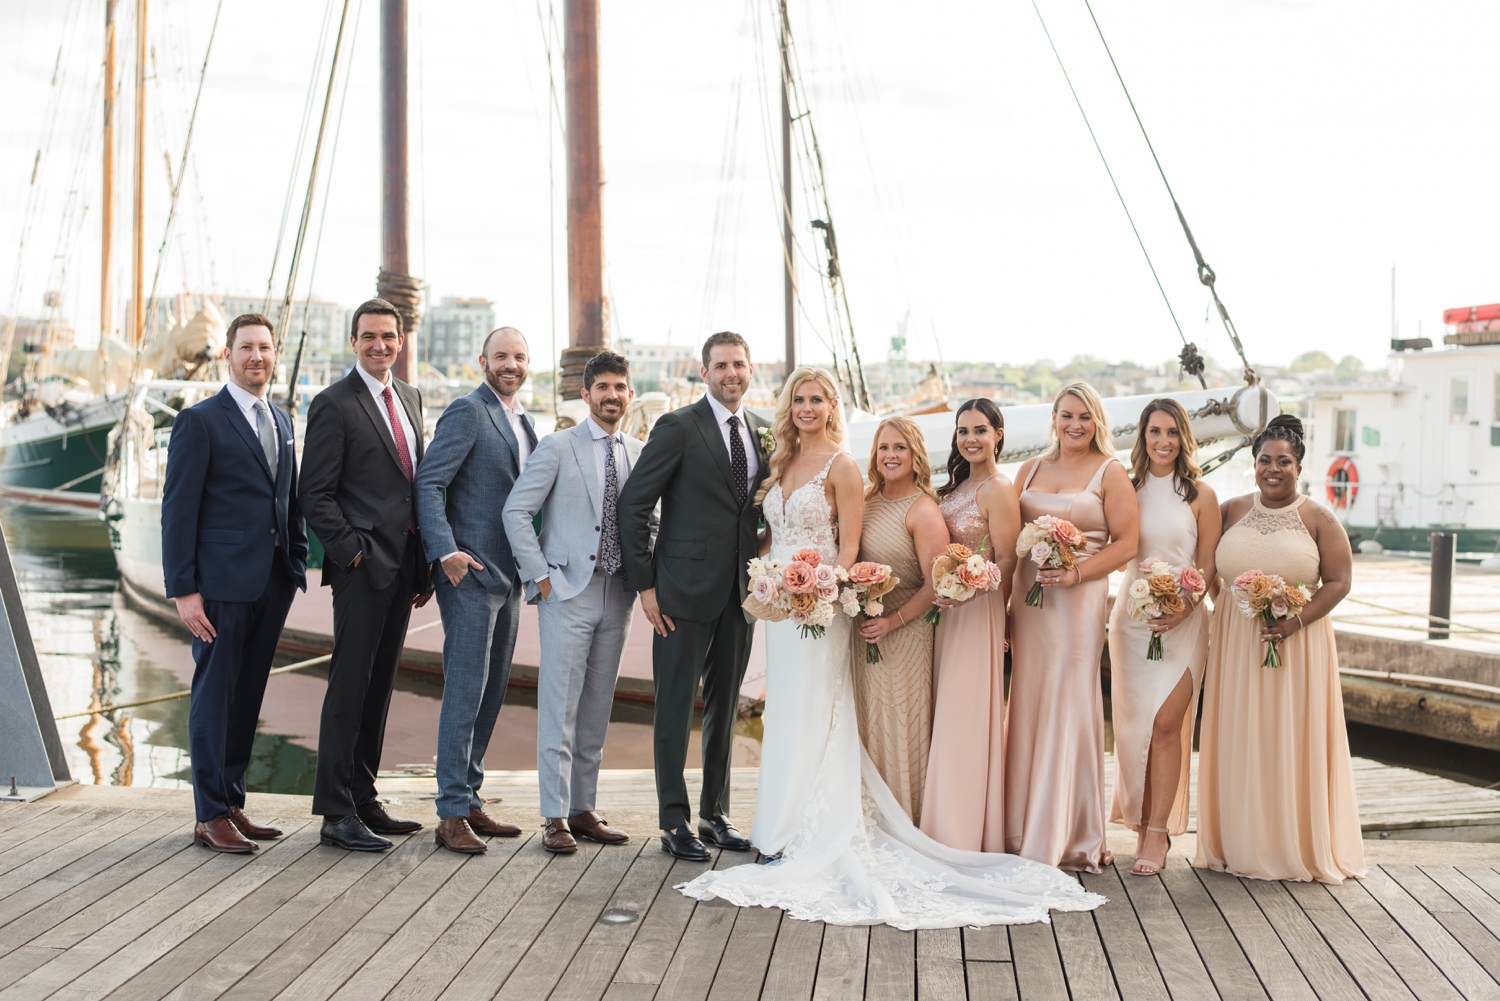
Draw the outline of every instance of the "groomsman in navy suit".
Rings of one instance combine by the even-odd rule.
[[[195,842],[217,851],[243,853],[258,850],[255,841],[280,837],[279,829],[257,824],[244,814],[245,780],[268,674],[295,589],[304,589],[308,540],[297,499],[293,429],[290,417],[268,401],[276,357],[272,324],[263,314],[238,315],[228,326],[225,353],[231,380],[219,394],[180,412],[174,420],[163,492],[161,521],[165,591],[192,634],[195,665],[189,714],[190,752],[196,815]]]

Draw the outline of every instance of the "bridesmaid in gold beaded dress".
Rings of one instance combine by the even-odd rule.
[[[1257,492],[1225,501],[1222,507],[1225,528],[1215,556],[1220,582],[1204,691],[1198,786],[1196,866],[1261,879],[1336,882],[1366,874],[1333,629],[1327,616],[1351,589],[1352,557],[1348,536],[1331,511],[1296,492],[1305,448],[1300,420],[1280,414],[1252,442]],[[1312,598],[1301,610],[1270,627],[1241,613],[1230,589],[1235,578],[1252,569],[1316,589]],[[1266,642],[1279,646],[1281,667],[1262,667]]]
[[[870,458],[858,560],[889,565],[899,583],[881,599],[884,612],[859,624],[860,642],[851,643],[851,664],[862,743],[899,805],[916,824],[921,816],[932,721],[933,628],[924,618],[934,597],[929,570],[948,542],[948,534],[935,500],[922,430],[909,417],[887,417],[877,428]],[[869,649],[878,650],[879,661],[869,662]]]
[[[1072,568],[1037,568],[1029,558],[1019,561],[1015,592],[1024,595],[1038,580],[1045,591],[1042,606],[1015,605],[1012,610],[1012,671],[1007,723],[1005,790],[1006,851],[1064,869],[1098,872],[1113,861],[1106,842],[1103,708],[1099,666],[1105,641],[1108,576],[1137,556],[1138,508],[1134,488],[1123,466],[1115,459],[1106,414],[1097,392],[1084,382],[1062,388],[1053,406],[1053,446],[1048,454],[1023,464],[1017,475],[1022,488],[1019,500],[1023,523],[1047,514],[1071,521],[1086,537],[1087,549]]]
[[[966,851],[1004,852],[1004,667],[1006,622],[1005,605],[1015,564],[1015,542],[1020,530],[1020,511],[1011,482],[996,468],[1004,437],[1003,417],[994,402],[983,398],[968,401],[958,410],[948,464],[949,479],[939,492],[942,515],[951,541],[985,553],[1003,572],[1003,585],[1000,591],[979,593],[959,605],[941,598],[934,659],[934,723],[921,830],[939,843]]]

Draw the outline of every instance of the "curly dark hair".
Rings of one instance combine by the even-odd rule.
[[[585,389],[592,389],[595,380],[600,374],[622,375],[629,379],[630,372],[628,360],[617,353],[605,350],[592,357],[585,365],[583,380]]]
[[[968,400],[961,405],[955,413],[955,429],[950,447],[950,455],[947,462],[948,480],[937,491],[939,498],[944,498],[953,492],[969,477],[971,470],[969,461],[958,449],[956,424],[965,412],[978,411],[1000,436],[995,447],[995,457],[998,461],[1004,445],[1004,420],[1000,409],[994,401],[982,397]]]
[[[1302,422],[1297,417],[1287,414],[1280,414],[1270,420],[1266,428],[1254,437],[1252,445],[1252,455],[1257,458],[1266,440],[1281,440],[1287,442],[1300,466],[1305,456],[1304,430]]]

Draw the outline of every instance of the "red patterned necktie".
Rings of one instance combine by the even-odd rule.
[[[403,429],[396,412],[391,388],[387,385],[381,394],[387,410],[393,437],[404,473],[409,482],[414,479],[414,470]],[[416,527],[414,508],[409,518],[409,530],[415,534]]]

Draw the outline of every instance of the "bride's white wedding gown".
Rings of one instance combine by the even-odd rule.
[[[849,657],[851,621],[840,613],[821,639],[802,639],[791,620],[766,624],[766,700],[757,806],[750,839],[764,855],[782,855],[775,862],[708,871],[677,889],[699,900],[719,898],[736,905],[780,907],[796,918],[842,925],[886,924],[905,929],[1047,922],[1049,909],[1087,911],[1106,902],[1057,869],[1015,856],[962,851],[941,846],[918,830],[896,802],[860,743]],[[786,559],[799,549],[816,549],[825,563],[835,563],[838,547],[824,484],[832,459],[820,474],[784,499],[779,483],[768,492],[763,507],[775,558]]]

